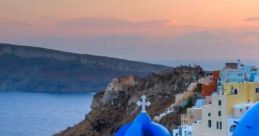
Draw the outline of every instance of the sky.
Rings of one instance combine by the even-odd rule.
[[[207,60],[235,60],[238,58],[246,60],[257,60],[259,57],[259,0],[0,0],[0,42],[48,48],[77,53],[90,54],[105,56],[163,64],[168,64],[172,61]]]

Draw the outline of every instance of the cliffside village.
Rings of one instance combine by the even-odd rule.
[[[259,69],[254,66],[244,66],[239,59],[236,63],[227,63],[223,69],[219,71],[214,71],[206,77],[198,80],[198,82],[201,86],[201,94],[203,99],[198,99],[193,107],[187,109],[186,113],[181,115],[181,125],[176,129],[171,130],[171,134],[174,136],[232,136],[235,130],[238,123],[245,113],[259,101]],[[183,97],[179,95],[175,97],[177,102],[178,97]]]

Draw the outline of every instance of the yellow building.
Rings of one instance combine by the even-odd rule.
[[[253,103],[257,101],[259,101],[259,82],[244,82],[240,83],[227,83],[223,85],[223,95],[227,96],[226,97],[227,103],[227,113],[228,115],[232,115],[233,113],[233,105],[237,104],[246,103]]]
[[[196,123],[193,123],[193,136],[231,136],[235,127],[235,122],[239,120],[246,111],[257,101],[259,101],[259,82],[242,82],[240,83],[226,83],[221,87],[220,85],[218,92],[212,94],[211,104],[205,105],[202,108],[202,119]]]

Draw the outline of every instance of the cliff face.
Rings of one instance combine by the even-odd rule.
[[[115,133],[121,125],[132,120],[140,111],[136,103],[143,94],[145,94],[151,102],[151,106],[147,108],[148,113],[150,114],[152,118],[161,114],[162,113],[175,102],[175,95],[183,92],[189,89],[191,83],[203,76],[203,70],[199,67],[178,67],[171,71],[163,73],[157,74],[152,74],[144,78],[140,78],[132,76],[124,77],[112,80],[112,82],[107,86],[106,90],[95,95],[94,99],[91,106],[92,110],[86,117],[82,122],[59,133],[55,136],[111,136],[115,134]],[[170,113],[164,116],[159,122],[166,126],[169,130],[180,124],[180,114],[184,109],[180,107],[175,109],[175,112]]]
[[[46,49],[5,44],[0,44],[0,91],[23,91],[46,92],[84,92],[100,90],[106,86],[112,78],[120,76],[134,74],[132,75],[144,76],[152,72],[157,72],[170,69],[172,68],[163,66],[137,62],[118,59],[112,58],[89,55],[70,53]]]

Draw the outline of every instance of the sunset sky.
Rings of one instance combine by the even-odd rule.
[[[227,59],[259,59],[259,0],[0,0],[0,42],[43,47],[71,52],[84,53],[143,61],[149,61],[157,63],[173,60],[203,60],[212,59],[216,60]]]

